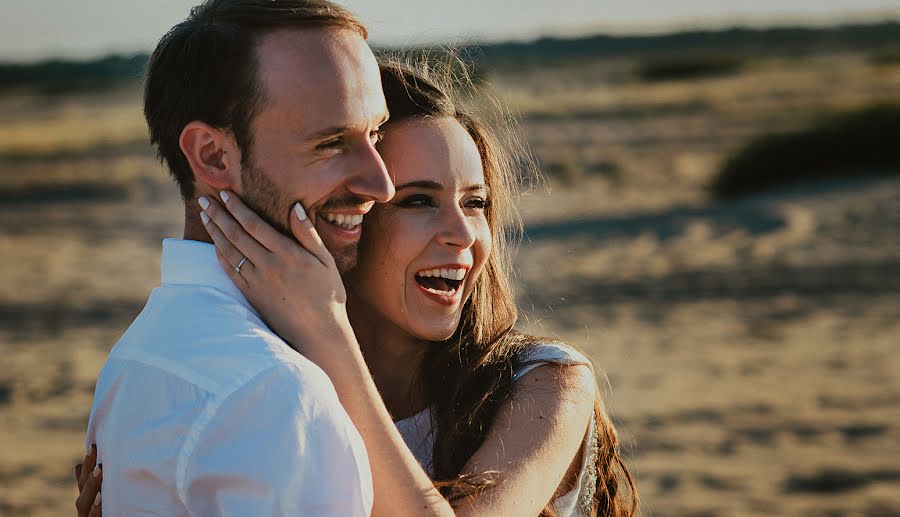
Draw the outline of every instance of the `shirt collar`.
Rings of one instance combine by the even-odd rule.
[[[178,285],[193,285],[214,288],[234,297],[244,305],[249,306],[247,300],[223,269],[217,257],[215,245],[203,242],[168,238],[163,240],[163,247],[161,265],[161,284]]]

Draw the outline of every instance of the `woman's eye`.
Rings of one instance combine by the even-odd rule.
[[[412,208],[417,207],[429,207],[434,206],[433,199],[429,196],[421,194],[417,195],[412,195],[403,199],[396,203],[399,207],[408,207]]]
[[[465,206],[467,208],[479,209],[482,210],[487,208],[489,204],[487,200],[483,198],[478,197],[474,197],[466,201]]]
[[[375,129],[377,130],[373,130],[370,134],[370,139],[373,145],[374,145],[383,140],[384,136],[384,131],[381,129]]]

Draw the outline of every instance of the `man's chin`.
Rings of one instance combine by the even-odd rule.
[[[337,248],[326,243],[327,248],[334,258],[337,268],[342,276],[351,270],[357,265],[358,257],[358,247],[357,243],[349,244],[345,244]]]

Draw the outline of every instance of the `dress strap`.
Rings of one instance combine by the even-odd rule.
[[[591,361],[583,354],[572,347],[559,342],[550,342],[530,346],[523,350],[516,359],[512,379],[514,383],[536,367],[548,364],[581,365],[587,365],[593,370]]]

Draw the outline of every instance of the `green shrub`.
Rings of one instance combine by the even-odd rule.
[[[547,160],[542,162],[542,172],[551,178],[560,180],[564,184],[570,186],[574,185],[580,182],[584,175],[584,169],[579,165],[575,159],[570,156],[562,156],[562,157]]]
[[[653,58],[644,61],[638,65],[637,76],[643,81],[659,81],[693,79],[706,77],[730,75],[739,71],[744,65],[743,60],[734,56],[714,55],[703,54],[705,55],[673,56]]]
[[[900,65],[900,47],[893,48],[887,48],[872,53],[869,57],[869,62],[874,65],[879,66],[893,66]]]
[[[20,87],[24,87],[47,94],[65,93],[71,91],[82,91],[108,88],[122,82],[139,82],[148,58],[144,53],[132,56],[122,56],[114,55],[87,61],[50,60],[31,64],[0,64],[0,91]]]
[[[765,135],[756,139],[728,160],[712,182],[711,191],[718,198],[733,198],[794,183],[828,178],[865,176],[900,173],[900,153],[898,143],[900,132],[900,104],[892,105],[871,106],[857,111],[835,115],[823,119],[821,123],[804,131],[786,134]]]

